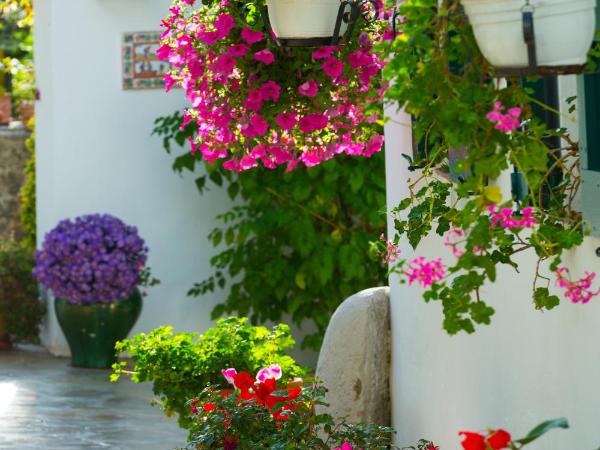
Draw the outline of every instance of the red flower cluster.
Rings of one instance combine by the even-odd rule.
[[[502,429],[497,430],[492,432],[485,436],[481,433],[465,431],[459,432],[459,435],[463,437],[462,446],[464,450],[500,450],[509,448],[512,439],[510,434],[506,431]]]
[[[263,381],[256,381],[246,372],[243,372],[233,375],[233,384],[239,391],[238,397],[245,401],[255,400],[258,404],[266,406],[272,412],[273,416],[276,420],[286,420],[286,411],[292,410],[292,404],[293,400],[297,399],[302,390],[301,387],[290,389],[283,389],[278,387],[276,379],[270,378]],[[283,396],[273,395],[273,392],[287,390],[287,396]],[[277,410],[276,405],[282,405]]]

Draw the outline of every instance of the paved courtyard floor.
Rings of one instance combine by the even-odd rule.
[[[175,421],[164,417],[158,407],[151,406],[149,402],[152,398],[151,385],[138,385],[124,380],[117,383],[109,383],[109,370],[82,369],[70,367],[67,359],[53,357],[39,348],[28,348],[0,354],[0,450],[93,450],[98,449],[131,450],[170,450],[184,445],[186,433],[178,427]]]

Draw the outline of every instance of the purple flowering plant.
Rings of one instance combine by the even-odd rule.
[[[148,250],[136,227],[130,226],[119,219],[108,214],[92,214],[62,221],[46,235],[41,249],[36,251],[35,258],[34,275],[43,286],[51,290],[54,295],[75,304],[110,303],[120,299],[128,298],[138,286],[151,286],[159,282],[152,278],[146,265]]]

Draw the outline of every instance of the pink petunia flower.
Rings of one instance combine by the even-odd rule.
[[[343,73],[344,65],[342,61],[340,61],[334,57],[329,57],[323,62],[322,67],[325,73],[330,77],[335,79],[339,77]]]
[[[241,56],[245,56],[249,49],[248,45],[244,44],[235,44],[231,46],[230,46],[228,50],[228,53],[232,56],[238,57]]]
[[[276,116],[276,122],[282,129],[287,131],[291,129],[296,125],[297,121],[297,115],[290,113],[281,113]]]
[[[311,79],[302,84],[298,87],[298,92],[302,95],[310,97],[315,97],[318,92],[319,88],[317,84],[314,80]]]
[[[221,372],[224,377],[229,384],[233,385],[234,383],[234,376],[238,374],[235,368],[230,368],[228,369],[222,369]]]
[[[215,71],[227,75],[231,74],[235,66],[236,62],[236,58],[227,53],[219,55],[216,61],[215,66]]]
[[[214,23],[218,35],[218,39],[222,39],[226,37],[235,26],[235,20],[232,15],[226,14],[220,14],[217,18]]]
[[[255,43],[260,42],[264,37],[264,33],[251,30],[250,28],[243,28],[241,32],[241,37],[245,40],[247,44],[251,45]]]
[[[263,101],[267,101],[271,100],[277,102],[279,99],[281,91],[279,84],[272,80],[270,80],[262,85],[260,88],[260,91]]]
[[[329,57],[335,52],[337,48],[334,46],[322,46],[313,52],[312,55],[313,60],[315,60],[324,59]]]
[[[299,122],[299,127],[301,131],[305,133],[309,133],[323,129],[327,127],[328,121],[327,116],[321,113],[311,113],[301,118]]]
[[[267,65],[269,65],[273,63],[275,59],[275,57],[273,53],[268,49],[264,49],[264,50],[259,51],[254,54],[254,59]]]
[[[271,379],[277,380],[281,379],[282,375],[282,370],[280,366],[276,364],[274,364],[259,371],[256,376],[256,380],[260,383],[264,383],[266,380]]]
[[[248,96],[244,102],[244,106],[248,109],[255,112],[259,111],[262,105],[263,100],[263,96],[260,89],[255,89],[249,90]]]
[[[363,155],[368,158],[377,153],[382,149],[384,141],[384,135],[373,135],[369,140],[366,145]]]

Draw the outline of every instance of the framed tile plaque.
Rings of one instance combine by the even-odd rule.
[[[168,63],[157,60],[156,51],[159,46],[160,36],[161,32],[132,32],[123,34],[122,53],[123,89],[128,90],[153,89],[164,89],[164,83],[163,79],[164,73],[168,71],[169,67]]]

